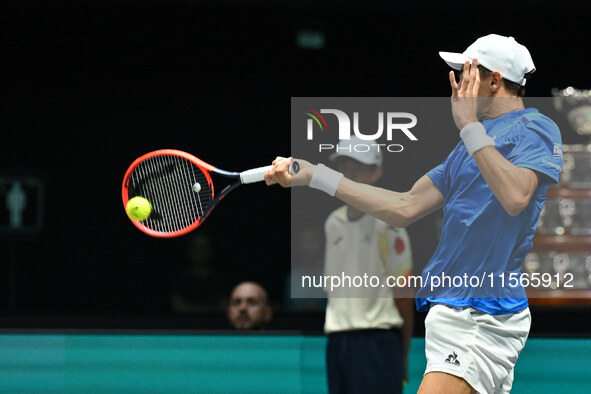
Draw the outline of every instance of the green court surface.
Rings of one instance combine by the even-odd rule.
[[[92,334],[1,334],[0,339],[0,393],[45,393],[49,392],[86,393],[325,393],[326,389],[324,355],[325,337],[288,335],[214,335]],[[513,393],[591,393],[591,339],[529,339],[517,365]],[[425,365],[424,338],[413,339],[409,373],[411,380],[406,389],[406,393],[416,392]]]

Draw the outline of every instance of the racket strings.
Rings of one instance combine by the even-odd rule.
[[[129,197],[138,195],[147,199],[152,204],[152,213],[142,224],[153,230],[164,233],[177,231],[188,227],[205,214],[212,199],[211,191],[206,177],[200,168],[188,160],[174,155],[160,155],[146,159],[137,166],[131,175]],[[193,187],[198,182],[202,189],[196,193]]]

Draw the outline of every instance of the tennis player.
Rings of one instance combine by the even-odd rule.
[[[448,275],[501,275],[519,274],[524,257],[532,247],[531,241],[544,203],[548,186],[557,182],[562,164],[562,148],[560,132],[556,124],[534,108],[525,108],[522,98],[526,81],[535,68],[529,51],[513,38],[492,34],[478,39],[462,53],[439,52],[446,63],[460,74],[458,82],[453,70],[449,74],[452,96],[452,112],[461,140],[445,161],[420,178],[408,192],[398,193],[355,182],[322,164],[314,165],[300,160],[300,172],[294,177],[288,171],[292,158],[277,158],[266,176],[267,184],[280,183],[283,187],[306,185],[323,191],[358,209],[397,227],[405,227],[440,208],[445,209],[440,243],[422,274],[429,279],[417,293],[416,303],[419,310],[429,312],[425,322],[427,367],[418,393],[507,393],[512,387],[514,366],[528,336],[531,319],[524,287],[503,286],[497,281],[486,290],[468,286],[449,286],[434,292],[428,291],[433,278]]]

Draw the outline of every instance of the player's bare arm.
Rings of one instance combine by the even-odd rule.
[[[347,204],[396,227],[405,227],[443,206],[444,199],[439,190],[429,177],[425,175],[419,179],[409,191],[400,193],[369,185],[355,182],[344,177],[337,186],[335,196]],[[279,157],[273,162],[274,168],[266,172],[265,179],[268,185],[279,184],[284,187],[308,185],[314,173],[316,166],[298,159],[302,170],[296,175],[290,175],[289,169],[292,159]]]
[[[536,173],[530,169],[517,167],[506,159],[493,147],[488,146],[477,152],[473,156],[477,163],[481,173],[495,196],[509,215],[516,216],[526,208],[532,196],[538,185],[538,178]]]
[[[341,180],[335,196],[344,202],[395,227],[405,227],[424,217],[443,206],[444,199],[439,190],[429,177],[425,175],[418,180],[409,191],[400,193],[364,184],[357,183],[345,178]]]
[[[509,215],[516,216],[526,208],[538,184],[538,178],[535,172],[529,169],[516,167],[499,153],[494,146],[490,145],[480,149],[472,154],[484,178],[495,196]],[[481,90],[480,74],[477,69],[477,59],[473,59],[472,64],[465,63],[459,85],[452,70],[449,75],[452,92],[452,113],[457,127],[461,130],[471,123],[477,122],[477,98],[487,93],[487,89]],[[497,94],[493,85],[491,94]]]

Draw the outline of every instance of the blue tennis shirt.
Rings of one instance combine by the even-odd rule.
[[[475,160],[468,153],[462,141],[457,145],[444,162],[427,173],[444,197],[444,215],[441,238],[438,247],[422,273],[423,287],[418,291],[416,301],[418,311],[427,311],[430,303],[441,303],[458,307],[470,307],[494,315],[514,313],[525,309],[528,305],[524,288],[509,280],[510,276],[520,276],[523,259],[532,247],[532,240],[546,196],[548,185],[558,182],[562,161],[562,143],[559,129],[554,122],[534,108],[507,113],[498,118],[482,122],[489,136],[494,138],[496,148],[502,156],[518,167],[530,168],[540,174],[540,181],[527,207],[517,216],[510,216],[496,198],[481,174]]]

